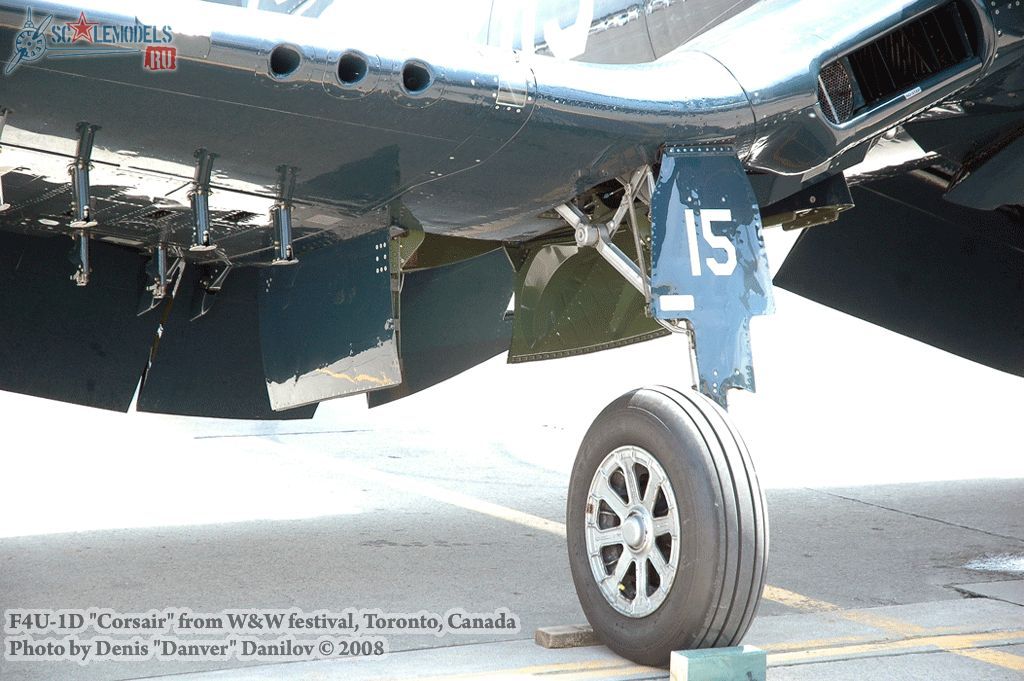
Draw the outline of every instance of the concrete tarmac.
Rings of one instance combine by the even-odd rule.
[[[446,672],[448,654],[466,655],[460,648],[497,641],[520,641],[522,667],[541,649],[528,642],[537,627],[584,622],[573,592],[562,538],[554,532],[467,508],[466,497],[560,523],[565,517],[559,497],[566,481],[560,474],[533,467],[504,452],[466,442],[476,455],[434,446],[411,433],[389,458],[374,460],[371,433],[278,436],[278,447],[320,489],[330,489],[349,504],[348,513],[315,517],[18,536],[0,540],[0,606],[11,607],[85,608],[99,605],[127,613],[178,606],[213,613],[232,608],[299,608],[307,611],[376,608],[391,612],[445,611],[456,606],[478,613],[505,607],[521,617],[522,630],[514,634],[487,632],[460,636],[398,635],[389,639],[392,651],[435,650],[426,661],[397,654],[371,664],[372,678]],[[942,609],[950,604],[999,603],[1006,630],[1024,630],[1024,607],[993,599],[967,599],[954,585],[1021,580],[1024,574],[978,567],[998,557],[1024,556],[1019,503],[1024,497],[1024,480],[983,480],[832,489],[769,489],[772,527],[771,589],[749,642],[767,646],[819,639],[841,643],[876,640],[855,621],[836,619],[831,627],[791,620],[813,614],[914,605]],[[66,679],[103,680],[139,678],[237,666],[210,662],[100,662],[89,664],[2,661],[0,680]],[[195,498],[186,489],[153,495],[151,504],[161,505]],[[807,671],[780,667],[769,678],[810,678]],[[862,678],[888,678],[886,665],[873,677],[864,666],[842,662]],[[928,630],[965,624],[963,615],[930,624]],[[992,624],[984,619],[965,628],[966,632],[988,631]],[[943,665],[941,655],[919,655],[920,663]],[[974,678],[1003,678],[997,664],[989,675]],[[322,678],[354,678],[348,666],[342,675]],[[928,618],[927,607],[911,619]],[[257,490],[252,501],[257,507],[263,493]],[[246,437],[232,445],[244,450]],[[457,493],[449,503],[444,492]]]

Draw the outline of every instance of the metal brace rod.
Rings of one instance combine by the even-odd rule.
[[[653,196],[654,182],[650,168],[646,166],[636,171],[628,183],[623,181],[625,195],[622,204],[609,224],[594,225],[586,217],[575,205],[567,203],[556,207],[556,211],[575,231],[575,236],[578,247],[592,247],[631,285],[643,295],[649,305],[651,299],[650,279],[644,271],[618,248],[610,239],[627,214],[632,226],[639,262],[643,264],[642,249],[633,199],[642,195],[640,188],[645,182],[650,196]],[[689,328],[654,318],[658,324],[674,334],[690,336],[692,345],[692,334]]]
[[[642,244],[634,202],[638,199],[650,206],[655,190],[655,182],[652,170],[648,165],[637,170],[628,181],[620,178],[620,182],[625,189],[623,200],[612,219],[606,224],[594,225],[574,204],[566,203],[556,207],[556,211],[575,231],[577,247],[592,247],[631,285],[643,295],[648,306],[652,299],[650,278],[646,273]],[[654,317],[654,322],[675,335],[687,336],[692,383],[695,390],[698,385],[699,370],[696,361],[696,348],[695,335],[689,323],[678,324]],[[610,239],[627,216],[633,233],[638,265],[622,252]]]
[[[193,243],[188,250],[195,252],[202,252],[214,250],[216,246],[210,234],[210,222],[209,197],[213,163],[216,155],[202,148],[193,153],[196,159],[193,187],[189,195],[193,216]]]
[[[643,166],[633,173],[629,180],[620,179],[625,191],[622,202],[611,220],[606,224],[594,224],[573,204],[566,203],[555,208],[556,212],[574,229],[577,247],[594,247],[601,256],[631,285],[642,294],[648,304],[651,299],[650,282],[643,269],[643,256],[634,202],[641,186],[651,175],[649,167]],[[613,236],[627,216],[633,231],[640,266],[627,256],[611,241]]]
[[[293,239],[293,219],[292,198],[296,181],[297,168],[291,166],[281,165],[277,169],[279,175],[278,198],[271,210],[271,216],[276,234],[276,253],[271,265],[290,265],[299,262],[294,254]]]
[[[200,266],[199,286],[193,293],[190,316],[190,321],[194,321],[208,313],[212,307],[217,295],[221,290],[233,266],[230,262],[222,261]],[[179,287],[184,276],[179,276],[175,284],[175,289]]]
[[[141,316],[157,308],[161,302],[173,296],[180,282],[185,263],[181,257],[177,257],[171,263],[167,245],[160,242],[154,250],[146,268],[150,283],[145,289],[151,294],[147,302],[144,296],[140,303],[137,315]]]
[[[10,204],[6,203],[4,199],[3,184],[3,176],[0,174],[0,212],[4,212],[10,208]],[[0,139],[2,135],[10,110],[3,107],[0,107]],[[0,147],[0,152],[2,152],[2,147]]]
[[[642,193],[638,190],[646,178],[649,186],[653,186],[653,175],[648,166],[644,166],[635,173],[632,180],[628,183],[623,182],[626,189],[626,197],[628,201],[628,216],[633,235],[638,267],[643,274],[647,271],[643,250],[642,238],[640,233],[639,224],[636,212],[634,197],[639,198]],[[652,301],[652,295],[649,277],[643,277],[645,303],[649,306]]]
[[[644,178],[646,172],[648,172],[647,167],[645,166],[636,171],[630,180],[618,179],[623,186],[625,191],[623,199],[618,209],[612,219],[608,224],[610,235],[614,236],[628,212],[632,208],[634,200],[637,196],[639,188]],[[634,221],[632,225],[635,231],[636,224]]]
[[[593,246],[603,258],[636,289],[644,295],[645,289],[644,276],[637,265],[624,254],[610,239],[610,229],[608,225],[595,225],[589,222],[579,209],[570,204],[563,204],[555,208],[556,212],[574,228],[577,246],[582,247]]]
[[[151,283],[147,290],[151,291],[154,304],[168,297],[170,285],[184,267],[184,261],[179,257],[170,262],[167,245],[161,242],[155,249],[147,270],[151,277]]]
[[[79,287],[84,287],[88,285],[90,278],[91,271],[90,248],[89,234],[84,230],[75,230],[72,235],[74,246],[70,256],[72,263],[76,266],[76,270],[71,276],[71,280]]]
[[[79,136],[75,160],[70,169],[72,184],[73,203],[72,207],[74,218],[70,224],[73,229],[86,229],[98,225],[97,221],[92,218],[91,211],[91,189],[90,182],[91,156],[93,148],[95,134],[99,127],[85,122],[80,122],[75,129]]]

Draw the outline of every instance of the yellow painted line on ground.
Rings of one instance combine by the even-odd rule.
[[[1006,638],[1012,635],[1006,632],[996,634],[923,636],[929,630],[918,625],[870,612],[845,610],[835,604],[810,598],[782,588],[766,585],[763,597],[804,612],[829,614],[846,620],[873,627],[904,637],[898,641],[776,654],[768,658],[795,660],[817,655],[827,655],[829,651],[844,650],[846,655],[866,654],[857,650],[884,652],[918,646],[931,646],[956,654],[973,653],[965,656],[1015,671],[1023,658],[1007,653],[987,655],[973,655],[979,652],[962,650],[974,645],[959,645],[960,641],[983,640],[985,636]],[[564,524],[448,489],[430,483],[368,467],[350,464],[352,471],[361,478],[378,482],[399,490],[565,538],[567,529]],[[493,678],[508,681],[521,678],[535,678],[538,673],[543,675],[560,674],[556,678],[562,679],[561,673],[575,673],[586,671],[577,664],[572,664],[563,672],[555,671],[535,672],[527,668],[505,672],[494,672],[500,676],[481,676],[477,674],[431,677],[439,681],[460,678]],[[1013,632],[1013,637],[1024,636],[1024,632]],[[648,668],[638,668],[642,670],[629,674],[638,674]],[[622,674],[624,667],[615,672]]]
[[[791,591],[770,585],[766,585],[762,594],[764,598],[804,612],[827,612],[840,611],[841,607],[828,602],[812,599]]]
[[[993,648],[984,648],[978,646],[1024,643],[1024,630],[974,634],[931,635],[878,643],[841,646],[785,653],[769,653],[768,667],[790,666],[877,656],[895,652],[949,652],[1016,671],[1024,670],[1024,657]],[[606,659],[530,666],[515,669],[471,672],[423,677],[417,677],[416,681],[536,681],[542,679],[557,681],[596,681],[602,679],[621,679],[638,675],[667,674],[666,670]]]
[[[936,636],[934,631],[921,626],[872,612],[845,610],[834,604],[805,597],[800,594],[776,587],[766,586],[763,597],[805,612],[821,612],[850,621],[876,628],[903,637],[898,641],[830,649],[844,651],[841,655],[861,655],[869,653],[903,649],[919,646],[932,646],[948,652],[1012,670],[1019,670],[1024,662],[1024,658],[1000,651],[967,650],[975,645],[960,645],[961,641],[984,640],[972,635],[953,634]],[[829,649],[818,649],[769,656],[770,664],[774,657],[775,664],[787,664],[779,660],[812,659],[819,656],[831,657]],[[995,640],[1011,635],[1004,632],[992,635]],[[1014,637],[1024,632],[1014,632]],[[933,636],[923,636],[929,633]]]
[[[855,622],[905,636],[925,634],[929,629],[918,625],[867,611],[841,611],[840,617],[849,621]]]
[[[638,665],[621,666],[584,672],[558,673],[554,674],[534,675],[527,677],[521,677],[524,681],[528,679],[532,681],[539,679],[550,679],[554,681],[585,681],[618,680],[634,676],[655,674],[662,675],[667,673],[665,669],[655,668]],[[510,681],[510,680],[500,676],[501,681]]]
[[[566,538],[566,528],[564,524],[444,488],[434,484],[364,466],[353,465],[352,470],[359,477],[381,483],[396,489],[502,520],[553,534],[562,538]],[[839,606],[823,601],[818,601],[778,587],[767,585],[763,593],[764,598],[807,612],[842,611]]]
[[[1024,657],[996,649],[985,649],[963,650],[957,651],[958,655],[1005,668],[1011,670],[1024,672]]]
[[[529,666],[510,671],[515,673],[539,675],[548,675],[575,672],[604,671],[632,666],[630,662],[624,660],[620,661],[612,659],[605,659],[574,663],[560,663]]]
[[[564,524],[546,519],[541,517],[440,487],[434,484],[362,466],[353,466],[353,472],[360,477],[382,483],[397,489],[485,515],[556,535],[562,538],[566,538],[566,529]]]
[[[979,634],[957,634],[933,636],[922,636],[878,643],[854,645],[772,654],[768,656],[769,666],[779,666],[827,661],[833,659],[845,659],[853,657],[873,656],[879,653],[902,651],[917,649],[929,649],[957,654],[966,653],[985,652],[976,649],[985,644],[996,644],[1024,642],[1024,630],[1013,631],[991,632]]]
[[[643,674],[657,673],[664,674],[667,670],[637,665],[624,660],[602,659],[569,663],[529,666],[516,669],[472,672],[426,677],[416,677],[416,681],[466,681],[478,679],[486,681],[536,681],[540,679],[551,679],[557,681],[582,681],[604,679],[616,679]]]
[[[925,633],[926,628],[871,612],[846,610],[835,604],[806,597],[800,594],[767,584],[763,593],[764,598],[804,612],[813,613],[830,613],[840,618],[902,635],[912,635]]]
[[[865,643],[881,642],[878,636],[873,637],[869,636],[850,636],[848,637],[839,637],[822,639],[818,639],[761,645],[757,646],[768,653],[781,653],[791,651],[798,651],[827,648],[842,645]]]
[[[924,646],[932,646],[941,650],[1013,670],[1020,670],[1024,664],[1024,658],[1000,651],[965,650],[975,646],[978,641],[1020,638],[1024,632],[999,632],[989,635],[968,635],[958,634],[922,636],[930,631],[918,625],[870,612],[844,610],[831,603],[809,599],[798,594],[774,587],[766,587],[765,597],[807,612],[824,612],[843,619],[870,626],[905,637],[897,641],[836,648],[819,648],[769,656],[770,664],[792,664],[800,660],[808,662],[815,658],[860,655]],[[769,589],[775,598],[768,597]]]

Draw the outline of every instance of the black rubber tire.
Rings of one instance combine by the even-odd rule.
[[[567,505],[567,539],[570,567],[581,606],[599,638],[615,652],[642,665],[667,666],[672,651],[738,645],[754,618],[764,586],[768,552],[768,521],[765,501],[748,450],[723,409],[703,395],[658,386],[631,391],[613,402],[597,417],[585,437],[572,470]],[[666,599],[657,610],[644,618],[631,618],[619,613],[606,601],[592,574],[585,541],[586,506],[593,475],[604,459],[618,447],[639,446],[655,457],[667,474],[676,497],[681,526],[679,567]]]

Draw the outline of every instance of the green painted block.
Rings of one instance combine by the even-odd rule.
[[[671,681],[766,681],[766,653],[760,649],[752,646],[731,647],[675,652],[671,653],[670,674]]]

